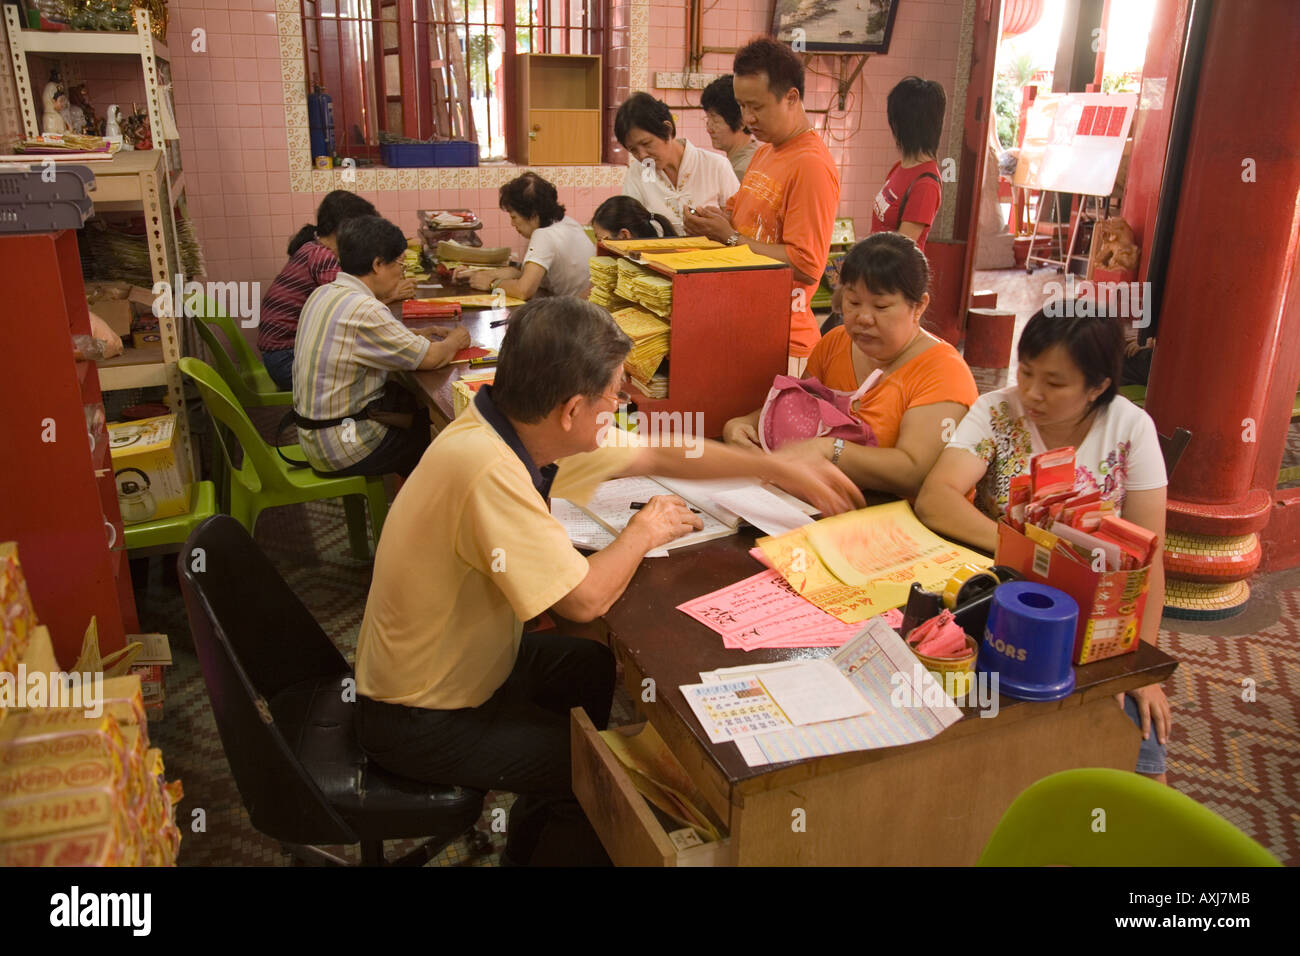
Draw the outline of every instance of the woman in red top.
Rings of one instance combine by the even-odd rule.
[[[946,97],[941,84],[908,75],[890,91],[887,101],[888,122],[902,157],[890,170],[885,183],[874,200],[871,233],[897,232],[913,240],[922,254],[942,197],[940,171],[936,160],[946,107]],[[842,291],[837,268],[831,275],[833,290],[831,317],[822,326],[823,335],[842,324]]]
[[[890,91],[887,101],[888,122],[902,157],[891,169],[873,204],[872,232],[896,231],[911,238],[922,252],[942,197],[940,171],[936,160],[946,107],[946,96],[940,83],[908,75]]]
[[[257,344],[269,375],[279,388],[291,391],[295,339],[300,312],[307,299],[316,288],[334,281],[339,269],[336,232],[343,221],[360,216],[377,216],[378,212],[370,202],[346,190],[336,190],[328,193],[318,208],[316,225],[304,225],[290,241],[288,248],[289,260],[264,295],[261,308]],[[409,298],[414,292],[414,285],[404,279],[394,298]]]

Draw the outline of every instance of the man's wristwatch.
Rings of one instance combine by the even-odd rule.
[[[742,240],[741,234],[737,231],[733,231],[729,238],[725,240],[725,245],[729,247],[733,247],[739,244]]]
[[[837,465],[838,463],[844,448],[845,442],[843,438],[836,438],[833,442],[833,453],[831,459],[831,463]]]

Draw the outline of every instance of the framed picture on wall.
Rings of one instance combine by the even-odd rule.
[[[790,44],[798,52],[887,53],[899,0],[775,0],[772,32],[778,39]]]

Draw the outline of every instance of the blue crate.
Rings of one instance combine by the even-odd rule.
[[[449,141],[430,144],[384,144],[380,146],[381,163],[389,167],[426,167],[477,166],[479,162],[479,144],[466,141]]]

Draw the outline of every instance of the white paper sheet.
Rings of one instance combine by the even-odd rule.
[[[671,491],[692,502],[710,513],[734,530],[739,524],[741,516],[722,503],[718,496],[729,492],[756,489],[764,490],[791,507],[809,515],[816,514],[816,509],[811,505],[774,486],[766,485],[756,479],[749,478],[691,479],[658,477],[654,479]]]
[[[615,539],[613,535],[579,507],[564,499],[554,497],[551,501],[551,513],[564,527],[574,545],[592,550],[600,550],[612,543]]]
[[[834,664],[827,660],[800,661],[797,667],[775,669],[757,676],[761,684],[794,725],[799,726],[866,715],[872,712],[871,706]]]
[[[740,515],[743,519],[769,535],[780,535],[801,526],[812,523],[813,519],[807,514],[783,500],[763,487],[757,486],[727,491],[714,495],[714,500],[730,511]]]
[[[620,533],[636,513],[630,506],[635,501],[648,501],[651,497],[673,493],[651,477],[626,477],[602,483],[583,508],[610,532]],[[664,548],[671,550],[729,535],[734,531],[705,511],[699,514],[704,527],[699,531],[691,533],[668,543]],[[663,552],[651,552],[648,556],[656,556]]]

